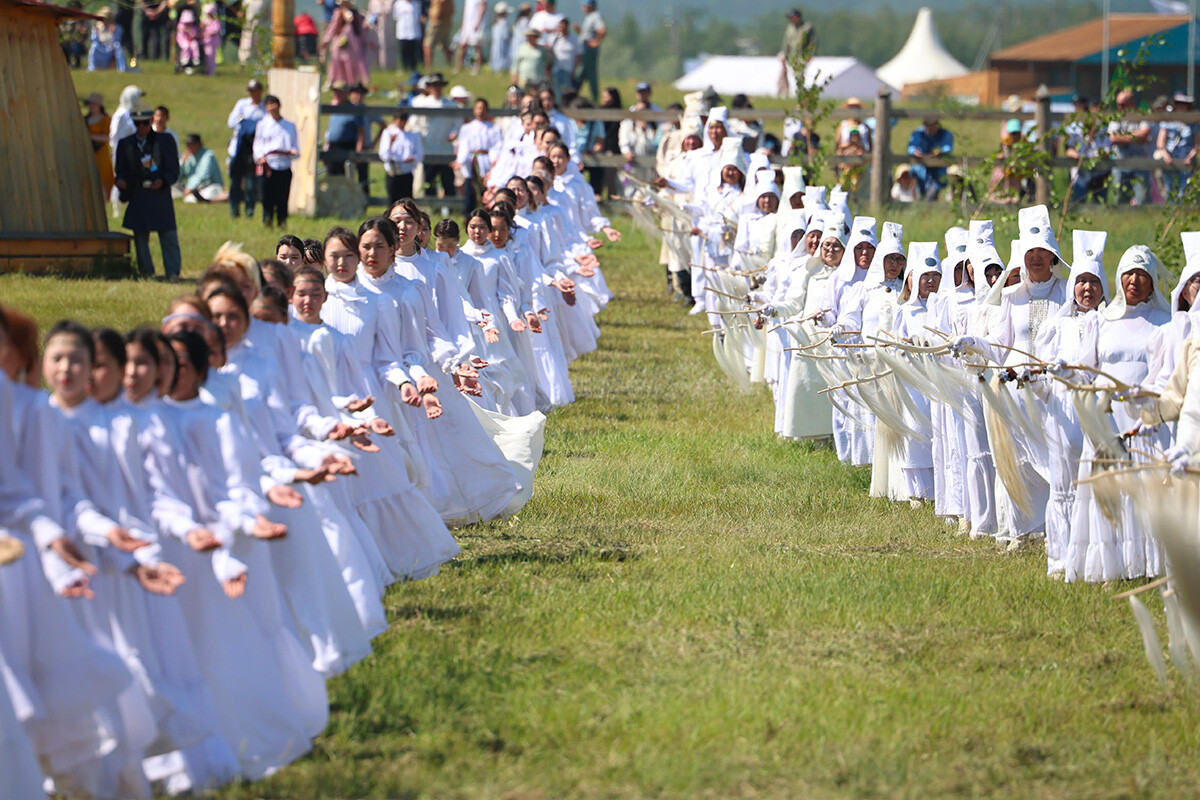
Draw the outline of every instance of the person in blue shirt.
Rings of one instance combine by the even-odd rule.
[[[931,117],[924,120],[922,126],[915,130],[910,138],[907,150],[909,155],[920,158],[931,157],[945,157],[953,152],[953,133],[941,127],[938,118]],[[936,200],[946,181],[946,167],[929,167],[921,163],[913,163],[912,174],[916,181],[921,194],[928,200]]]
[[[186,138],[186,153],[180,164],[179,182],[172,188],[175,195],[190,203],[201,202],[220,202],[226,200],[227,196],[223,189],[223,181],[217,159],[212,150],[204,147],[200,135],[195,133],[189,133]]]

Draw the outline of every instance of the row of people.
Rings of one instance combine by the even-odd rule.
[[[1013,549],[1045,536],[1048,574],[1071,580],[1101,581],[1162,575],[1166,565],[1142,513],[1128,494],[1115,500],[1097,489],[1091,474],[1116,464],[1133,469],[1151,462],[1181,470],[1196,449],[1194,421],[1183,412],[1191,351],[1180,352],[1192,335],[1191,308],[1200,285],[1200,234],[1182,234],[1187,261],[1169,301],[1162,283],[1168,275],[1149,247],[1132,246],[1118,258],[1115,287],[1106,284],[1103,232],[1075,231],[1072,268],[1061,254],[1046,207],[1022,208],[1007,260],[1001,257],[990,219],[947,230],[944,242],[904,242],[902,225],[850,214],[844,195],[805,185],[789,167],[779,174],[763,161],[747,163],[739,143],[729,145],[719,108],[700,127],[684,127],[682,148],[645,202],[661,208],[667,259],[679,286],[695,297],[694,313],[707,313],[719,365],[738,384],[767,383],[775,401],[775,431],[787,439],[832,440],[841,461],[872,467],[872,495],[934,505],[934,512],[975,538],[990,537]]]
[[[568,363],[597,346],[595,317],[611,298],[585,234],[550,173],[520,179],[466,219],[464,244],[453,219],[430,228],[430,218],[407,198],[354,231],[334,227],[320,244],[283,236],[273,259],[260,261],[225,245],[191,294],[173,300],[160,326],[120,333],[61,321],[48,331],[39,360],[33,322],[12,308],[0,320],[0,594],[7,612],[0,622],[0,768],[13,798],[41,797],[45,791],[104,798],[198,791],[233,780],[263,778],[304,754],[327,722],[326,680],[371,654],[371,639],[388,628],[381,595],[392,581],[428,578],[460,551],[449,528],[512,514],[530,499],[547,410],[573,402]]]

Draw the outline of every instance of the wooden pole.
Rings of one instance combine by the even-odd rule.
[[[1050,135],[1050,93],[1044,84],[1038,87],[1036,96],[1035,119],[1035,130],[1039,149],[1051,155],[1052,139]],[[1035,204],[1047,204],[1049,199],[1049,176],[1040,170],[1035,179]]]
[[[879,212],[889,199],[889,192],[891,168],[891,93],[887,88],[880,88],[875,104],[875,124],[871,154],[870,205],[874,211]]]
[[[294,0],[273,0],[273,10],[272,25],[273,37],[272,46],[274,67],[292,69],[295,65]]]

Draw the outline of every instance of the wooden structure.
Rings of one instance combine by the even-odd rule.
[[[1011,94],[1032,99],[1039,86],[1047,86],[1053,97],[1067,99],[1078,92],[1094,100],[1101,98],[1102,69],[1107,59],[1110,70],[1121,60],[1123,50],[1130,59],[1146,44],[1144,72],[1154,79],[1144,94],[1159,94],[1185,90],[1188,86],[1188,45],[1190,16],[1175,14],[1111,14],[1108,25],[1108,52],[1104,48],[1104,18],[1097,18],[996,51],[990,56],[988,69],[953,78],[906,85],[902,93],[905,100],[943,96],[984,106],[997,106]]]
[[[112,269],[112,261],[123,261],[127,269],[130,237],[109,231],[99,174],[69,68],[58,43],[57,23],[68,17],[93,18],[87,14],[30,0],[0,0],[0,188],[0,273],[15,270],[35,272],[83,272]]]

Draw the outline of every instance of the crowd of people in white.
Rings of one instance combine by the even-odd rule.
[[[393,581],[426,579],[460,552],[450,528],[513,514],[530,499],[547,412],[574,401],[567,365],[597,346],[596,316],[611,299],[594,251],[603,243],[590,235],[608,227],[585,184],[565,178],[543,160],[467,217],[464,231],[449,218],[434,225],[410,198],[353,230],[336,227],[321,242],[284,235],[273,257],[259,261],[230,243],[222,247],[192,293],[176,298],[159,324],[120,333],[63,320],[49,329],[40,350],[32,318],[11,307],[0,313],[0,640],[0,768],[6,797],[78,796],[115,798],[187,793],[272,774],[307,751],[329,718],[325,681],[371,654],[373,638],[388,628],[382,594]]]
[[[1182,233],[1185,260],[1173,292],[1164,285],[1170,276],[1150,248],[1136,244],[1117,257],[1115,285],[1107,283],[1104,232],[1074,230],[1070,265],[1061,251],[1045,205],[1020,209],[1018,233],[1002,258],[991,219],[947,229],[943,241],[906,242],[902,225],[852,213],[843,192],[805,184],[800,168],[774,166],[727,132],[727,109],[694,106],[660,157],[660,178],[641,197],[640,207],[656,209],[664,239],[662,260],[677,292],[693,300],[692,314],[707,314],[718,364],[738,385],[767,384],[775,397],[775,433],[787,439],[831,440],[843,463],[872,466],[871,495],[926,504],[960,532],[1017,550],[1044,537],[1048,575],[1068,581],[1098,582],[1159,576],[1168,568],[1142,506],[1127,492],[1101,491],[1098,477],[1156,469],[1159,481],[1184,472],[1200,446],[1200,395],[1187,391],[1195,362],[1193,308],[1200,285],[1200,233]]]

